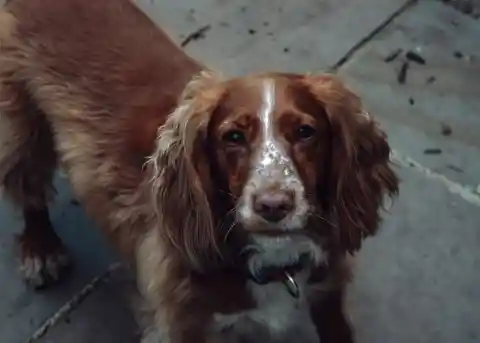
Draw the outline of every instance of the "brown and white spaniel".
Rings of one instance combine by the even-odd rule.
[[[362,240],[378,230],[383,197],[397,193],[398,181],[389,161],[389,147],[385,136],[353,93],[334,75],[298,75],[282,73],[264,73],[229,79],[206,69],[184,52],[128,0],[89,1],[79,0],[10,0],[0,14],[0,123],[7,133],[1,137],[0,177],[6,194],[24,214],[25,228],[21,238],[23,276],[38,288],[57,280],[68,263],[62,243],[52,228],[47,205],[52,193],[52,175],[58,164],[66,170],[78,200],[135,268],[140,292],[148,306],[149,324],[142,342],[182,343],[263,342],[309,342],[338,343],[353,342],[353,335],[343,312],[343,290],[348,277],[347,256],[360,248]]]

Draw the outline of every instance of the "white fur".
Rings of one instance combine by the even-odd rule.
[[[240,222],[247,226],[254,224],[259,219],[253,210],[252,195],[259,190],[266,189],[273,185],[279,186],[284,190],[292,190],[295,195],[295,210],[285,218],[278,223],[272,224],[268,224],[278,229],[287,230],[298,229],[304,226],[308,210],[308,204],[305,198],[305,189],[292,160],[286,151],[281,141],[278,136],[278,131],[275,125],[274,117],[275,113],[275,80],[266,78],[263,82],[262,105],[258,113],[262,125],[261,142],[259,150],[254,160],[249,178],[244,188],[238,212]]]
[[[56,252],[42,258],[36,255],[33,255],[25,257],[20,266],[20,272],[27,283],[35,287],[42,287],[48,282],[54,282],[58,280],[63,269],[67,268],[70,263],[69,257],[64,252]]]
[[[283,282],[271,282],[263,286],[249,281],[248,287],[257,306],[253,310],[231,315],[215,314],[213,331],[220,334],[224,341],[235,342],[244,339],[249,342],[276,343],[284,342],[315,343],[319,341],[314,324],[311,319],[307,299],[308,294],[307,283],[311,267],[324,261],[325,257],[320,247],[307,237],[269,237],[253,235],[251,245],[246,248],[253,251],[248,261],[248,268],[252,274],[266,267],[282,267],[298,263],[305,256],[310,257],[312,264],[294,276],[301,295],[297,299],[291,295]],[[279,131],[275,125],[275,80],[265,79],[263,83],[262,105],[258,113],[262,128],[260,147],[256,154],[248,180],[243,191],[238,213],[240,222],[245,226],[254,225],[259,222],[253,209],[252,195],[256,192],[274,186],[279,187],[283,190],[292,190],[295,195],[295,210],[281,221],[271,225],[278,229],[287,231],[303,228],[308,212],[308,204],[306,200],[304,187],[292,160],[279,138]]]
[[[269,343],[297,342],[302,343],[316,343],[320,341],[311,317],[307,299],[310,291],[307,282],[310,275],[311,266],[294,275],[294,279],[297,284],[300,296],[296,298],[291,295],[283,282],[272,282],[265,285],[260,285],[250,280],[247,285],[256,304],[256,309],[230,315],[216,314],[214,318],[214,331],[220,334],[225,341],[232,342],[241,341],[240,336],[250,342]],[[285,265],[293,264],[306,254],[312,258],[312,265],[318,265],[326,260],[323,250],[307,237],[300,237],[292,238],[288,237],[278,238],[257,236],[252,238],[256,246],[256,252],[248,261],[250,271],[267,266],[276,266],[280,268]]]

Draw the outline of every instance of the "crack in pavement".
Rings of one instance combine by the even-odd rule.
[[[94,278],[88,283],[56,312],[41,325],[27,341],[26,343],[33,343],[46,335],[49,329],[53,327],[59,322],[70,314],[95,290],[115,271],[121,268],[121,263],[114,263],[102,274]]]
[[[433,179],[443,183],[450,192],[459,196],[466,201],[476,206],[480,206],[480,195],[473,191],[469,188],[457,182],[453,181],[448,178],[443,174],[434,171],[424,166],[418,162],[406,155],[404,155],[395,150],[392,150],[392,159],[402,166],[407,167],[413,168],[426,176],[431,179]]]
[[[459,196],[466,201],[476,206],[480,206],[480,194],[466,186],[451,180],[443,174],[434,171],[424,166],[410,157],[392,149],[392,159],[403,167],[413,168],[427,177],[443,183],[450,192]],[[330,68],[331,72],[336,73],[349,62],[351,61],[354,56],[388,26],[397,18],[418,3],[418,0],[410,0],[405,3],[378,26],[356,44],[340,59]]]
[[[361,49],[365,46],[378,34],[398,17],[412,7],[418,3],[418,0],[408,0],[388,17],[382,22],[373,30],[352,47],[351,49],[330,68],[332,72],[336,72],[342,67]]]

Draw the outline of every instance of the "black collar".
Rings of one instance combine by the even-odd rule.
[[[277,267],[266,267],[259,270],[254,273],[247,271],[248,278],[254,282],[259,285],[265,285],[272,282],[282,282],[285,286],[287,290],[292,297],[297,298],[300,296],[300,291],[298,285],[295,280],[295,275],[303,269],[300,263],[289,266]]]

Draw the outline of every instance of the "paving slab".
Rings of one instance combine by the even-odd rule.
[[[402,153],[409,156],[431,170],[444,175],[456,182],[474,189],[480,184],[480,77],[480,21],[472,19],[437,1],[422,1],[416,6],[407,11],[379,34],[363,49],[356,54],[340,73],[355,90],[362,96],[368,109],[379,118],[389,135],[392,145]],[[398,48],[418,52],[427,61],[425,65],[410,63],[405,84],[399,84],[396,78],[405,59],[401,56],[388,64],[383,59]],[[450,136],[442,133],[446,125],[451,131]],[[433,149],[432,154],[425,154],[425,149]]]
[[[358,267],[350,295],[350,305],[357,332],[359,342],[379,343],[414,342],[480,342],[480,336],[480,278],[477,271],[480,265],[480,237],[479,196],[472,191],[480,181],[480,108],[479,51],[480,23],[438,2],[424,1],[412,7],[395,20],[362,49],[340,70],[340,75],[363,97],[367,109],[378,118],[386,130],[399,162],[408,168],[402,168],[401,197],[387,217],[381,235],[367,241],[359,256]],[[383,59],[399,48],[418,52],[426,61],[425,65],[410,63],[405,84],[397,83],[398,72],[405,60],[402,56],[387,64]],[[441,149],[440,154],[425,154],[425,149]],[[451,134],[445,135],[445,125],[451,128]]]
[[[73,343],[98,342],[133,343],[139,341],[140,333],[131,310],[131,303],[133,303],[134,283],[128,271],[121,269],[117,269],[107,277],[101,280],[99,284],[91,294],[70,312],[58,317],[55,327],[48,331],[46,335],[35,341],[37,343]]]
[[[186,47],[187,51],[209,66],[222,71],[229,75],[236,75],[254,71],[277,70],[305,72],[307,70],[317,71],[331,66],[344,56],[352,47],[369,34],[390,16],[409,1],[403,0],[330,0],[326,1],[310,0],[286,0],[266,1],[246,0],[238,1],[216,0],[203,0],[199,1],[185,0],[176,1],[136,0],[141,8],[157,23],[173,35],[176,41],[180,42],[190,33],[206,25],[211,25],[204,38],[193,42]]]
[[[115,255],[102,237],[99,231],[85,215],[82,209],[72,202],[72,196],[66,180],[58,177],[55,183],[59,193],[51,212],[52,221],[58,234],[66,245],[74,264],[71,274],[60,284],[48,290],[35,292],[23,283],[18,272],[18,265],[17,252],[15,248],[15,235],[20,233],[23,225],[21,219],[5,201],[0,202],[0,280],[2,287],[0,294],[0,343],[24,343],[46,319],[53,315],[58,309],[95,276],[103,272],[110,263],[115,259]]]
[[[480,275],[478,271],[480,267],[480,229],[480,207],[472,204],[449,192],[442,183],[426,177],[413,168],[402,168],[399,175],[403,180],[400,196],[391,209],[391,215],[387,215],[380,234],[368,240],[358,255],[354,281],[349,290],[349,308],[354,322],[359,343],[453,343],[478,343],[480,339]]]

